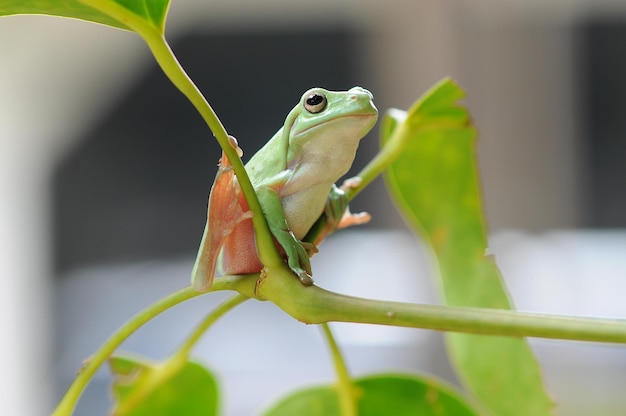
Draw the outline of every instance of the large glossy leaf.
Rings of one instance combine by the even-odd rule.
[[[169,3],[169,0],[1,0],[0,5],[0,16],[20,14],[37,14],[50,15],[73,18],[94,22],[124,29],[131,29],[126,22],[129,13],[153,27],[163,29]],[[120,6],[112,8],[108,6]]]
[[[109,360],[110,366],[115,378],[113,386],[113,391],[116,401],[112,414],[116,416],[130,415],[135,416],[164,416],[168,415],[207,416],[218,415],[218,391],[216,379],[207,369],[198,363],[190,362],[179,363],[168,361],[161,363],[154,363],[142,358],[126,356],[116,356]]]
[[[386,172],[385,178],[393,199],[406,220],[417,232],[429,242],[437,258],[445,303],[449,305],[509,309],[511,306],[498,269],[492,257],[486,256],[487,238],[475,152],[476,131],[465,108],[457,103],[465,94],[452,80],[446,79],[434,87],[406,113],[397,110],[391,113],[382,124],[382,146],[401,146],[401,154]],[[462,381],[495,415],[545,415],[551,412],[552,404],[544,390],[539,366],[525,339],[461,334],[448,334],[447,341],[450,356]]]
[[[436,379],[432,378],[393,374],[366,377],[355,380],[356,393],[358,397],[358,406],[359,416],[407,416],[411,415],[430,416],[474,416],[479,415],[454,388]],[[337,416],[341,415],[336,387],[330,386],[319,386],[298,391],[286,397],[276,404],[263,415],[267,416]]]

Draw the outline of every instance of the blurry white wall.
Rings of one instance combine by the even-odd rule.
[[[443,75],[453,75],[470,94],[467,101],[480,130],[479,151],[489,219],[494,229],[516,228],[530,230],[578,227],[585,201],[579,185],[584,182],[576,120],[576,69],[572,67],[572,46],[568,31],[574,21],[589,14],[623,14],[623,2],[559,1],[554,2],[438,1],[395,0],[386,2],[326,1],[313,3],[276,0],[270,2],[174,0],[167,32],[174,37],[187,26],[213,26],[232,31],[258,26],[295,26],[313,21],[349,20],[367,33],[363,62],[375,83],[371,86],[379,108],[405,107]],[[134,35],[96,25],[56,18],[15,16],[0,19],[0,274],[0,332],[4,334],[3,353],[10,358],[0,385],[0,403],[13,414],[28,415],[42,414],[55,399],[51,386],[51,298],[53,277],[50,269],[49,174],[56,161],[72,147],[80,132],[102,113],[146,65],[154,65],[144,46]],[[34,400],[22,393],[37,391],[40,400]]]
[[[0,18],[0,164],[0,275],[2,286],[0,294],[0,331],[3,335],[2,352],[7,359],[0,393],[4,411],[14,414],[29,415],[44,414],[52,402],[51,351],[51,334],[52,290],[50,232],[50,173],[56,159],[71,145],[77,134],[111,99],[117,88],[123,88],[134,63],[143,56],[141,45],[128,34],[81,22],[47,17],[16,16]],[[31,392],[37,392],[38,400],[33,400]]]

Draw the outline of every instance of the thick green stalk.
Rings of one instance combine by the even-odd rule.
[[[297,320],[309,324],[317,324],[329,322],[347,322],[376,324],[468,333],[518,337],[528,337],[626,344],[626,319],[615,319],[593,318],[527,313],[509,310],[418,304],[367,299],[339,294],[314,286],[304,286],[287,271],[283,271],[277,278],[257,280],[259,275],[228,276],[216,278],[212,290],[235,290],[247,296],[271,301]]]
[[[569,317],[519,312],[508,310],[416,304],[365,299],[334,293],[314,286],[304,287],[289,272],[281,274],[278,269],[274,278],[261,280],[256,287],[256,293],[261,297],[274,303],[296,319],[309,324],[316,324],[334,321],[377,324],[479,334],[519,337],[532,337],[616,343],[626,344],[626,320]]]

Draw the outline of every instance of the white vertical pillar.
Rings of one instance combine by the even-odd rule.
[[[3,362],[0,377],[0,407],[3,414],[31,416],[49,413],[58,399],[54,390],[53,319],[53,292],[50,194],[51,174],[60,157],[71,147],[82,129],[126,86],[138,63],[145,62],[149,56],[147,49],[134,34],[74,20],[37,16],[13,16],[0,18],[0,332],[0,356]]]

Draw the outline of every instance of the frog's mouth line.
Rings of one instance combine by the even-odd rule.
[[[362,118],[377,117],[378,113],[366,113],[368,114],[352,115],[346,115],[337,117],[332,120],[333,121],[338,120],[344,118],[352,118],[350,117],[358,118]],[[306,128],[300,131],[294,132],[294,135],[299,135],[316,128],[317,127],[330,121],[326,120],[313,125]]]

